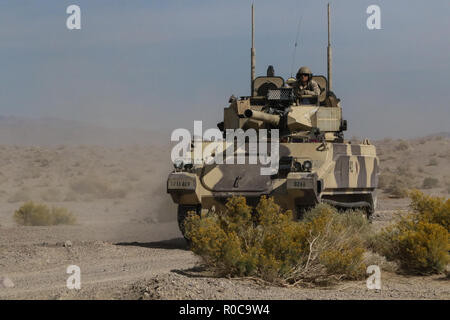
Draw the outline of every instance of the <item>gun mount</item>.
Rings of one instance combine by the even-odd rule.
[[[250,109],[246,109],[244,113],[244,116],[253,120],[260,121],[261,121],[272,126],[278,126],[281,118],[279,115],[270,114],[265,112],[258,111]]]
[[[317,138],[318,135],[330,142],[337,142],[343,140],[343,133],[346,129],[346,121],[342,119],[342,108],[340,107],[339,100],[335,98],[334,94],[325,95],[316,97],[308,95],[302,96],[299,99],[293,95],[292,88],[281,87],[267,90],[266,96],[258,96],[242,97],[239,99],[232,99],[230,105],[224,109],[224,122],[219,124],[219,128],[223,131],[226,129],[279,129],[281,136],[288,138],[291,136],[306,135]],[[318,101],[312,104],[299,102],[307,100],[311,101],[315,97]],[[320,88],[326,88],[326,83],[322,82],[324,86]],[[260,86],[264,85],[264,82],[260,82]]]

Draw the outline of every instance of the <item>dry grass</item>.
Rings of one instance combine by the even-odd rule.
[[[50,208],[44,204],[36,204],[30,201],[21,206],[18,210],[16,210],[13,216],[14,219],[17,224],[27,226],[44,226],[64,224],[73,224],[77,221],[71,212],[64,208],[54,207]]]

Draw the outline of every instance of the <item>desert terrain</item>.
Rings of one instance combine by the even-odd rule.
[[[215,278],[202,269],[199,259],[190,252],[179,232],[176,220],[176,207],[166,193],[165,181],[171,169],[170,148],[150,134],[146,144],[144,134],[133,144],[133,133],[122,140],[113,138],[110,132],[105,133],[116,145],[100,141],[74,140],[72,132],[65,132],[70,141],[61,140],[38,144],[35,131],[27,134],[15,128],[23,134],[20,141],[28,140],[30,144],[20,144],[12,134],[0,140],[0,277],[0,299],[450,299],[450,285],[443,275],[421,277],[400,275],[387,268],[382,272],[382,290],[367,290],[365,281],[347,281],[331,287],[299,288],[286,288],[266,286],[247,280]],[[450,134],[443,134],[409,140],[387,139],[374,142],[379,148],[382,171],[382,183],[378,198],[378,208],[372,223],[378,229],[392,222],[398,210],[407,210],[408,198],[399,198],[398,194],[404,186],[420,189],[431,194],[450,197]],[[13,219],[14,212],[28,200],[49,205],[67,208],[77,219],[76,225],[40,226],[18,226]],[[68,265],[78,265],[81,270],[81,290],[68,290],[66,286]]]

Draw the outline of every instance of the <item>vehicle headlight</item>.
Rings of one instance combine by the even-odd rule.
[[[175,160],[173,164],[175,169],[179,170],[182,169],[183,165],[183,161],[180,159],[176,159],[178,160]]]
[[[294,172],[299,172],[303,171],[303,168],[301,163],[297,161],[295,161],[293,166],[294,168]]]
[[[312,167],[312,162],[308,160],[307,160],[303,162],[303,167],[304,171],[309,172],[311,171]]]

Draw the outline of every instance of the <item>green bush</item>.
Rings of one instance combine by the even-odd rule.
[[[357,279],[364,276],[365,266],[363,261],[364,247],[364,239],[360,234],[368,228],[368,224],[362,212],[352,212],[341,214],[335,209],[327,205],[319,205],[307,213],[303,221],[294,221],[292,211],[284,211],[270,198],[262,197],[255,209],[247,205],[245,197],[233,197],[228,200],[225,211],[200,216],[194,213],[189,214],[185,223],[186,235],[191,240],[191,250],[202,258],[207,266],[220,276],[243,277],[255,277],[270,282],[280,284],[313,283],[326,282],[341,279]]]
[[[377,235],[372,243],[375,250],[386,257],[389,260],[397,262],[402,270],[407,273],[420,274],[429,274],[443,272],[450,260],[449,252],[450,248],[450,236],[449,232],[450,222],[450,199],[444,200],[445,199],[425,195],[419,191],[410,192],[412,212],[402,216],[395,224],[384,229]]]
[[[75,217],[70,213],[67,209],[63,208],[52,207],[51,209],[44,204],[35,204],[30,201],[21,206],[18,210],[16,210],[13,216],[14,219],[17,224],[27,226],[43,226],[63,224],[74,224],[76,221]]]

